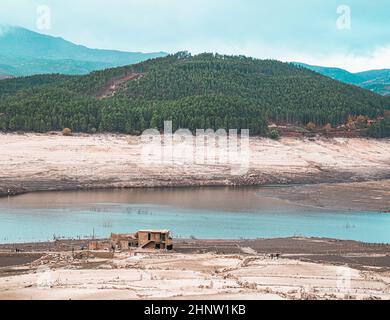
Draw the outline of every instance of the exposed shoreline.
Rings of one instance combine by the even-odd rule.
[[[299,206],[323,210],[346,212],[351,211],[363,211],[380,212],[386,214],[390,214],[390,179],[374,180],[361,182],[329,183],[307,184],[280,185],[225,186],[227,185],[201,186],[180,186],[158,187],[142,187],[120,188],[116,187],[86,188],[67,188],[47,190],[43,189],[39,190],[26,191],[9,195],[0,195],[0,199],[6,197],[22,196],[23,194],[34,193],[78,192],[120,191],[128,189],[142,189],[153,190],[180,189],[227,188],[240,188],[253,189],[260,193],[262,197],[273,199],[281,200],[294,206]]]
[[[353,183],[390,180],[390,139],[334,138],[330,139],[320,138],[314,141],[296,138],[284,138],[278,141],[261,138],[250,138],[251,154],[247,173],[240,175],[231,175],[231,165],[224,163],[213,165],[192,163],[183,165],[153,165],[141,163],[142,144],[139,137],[113,134],[95,135],[79,135],[71,137],[64,137],[59,134],[39,134],[27,133],[22,135],[16,134],[0,134],[0,196],[12,196],[31,192],[136,188],[227,187],[240,187],[273,185],[284,186],[288,185]]]
[[[30,298],[67,300],[114,299],[126,300],[137,299],[193,299],[197,300],[214,299],[219,300],[242,299],[324,299],[329,300],[379,299],[388,300],[390,296],[390,266],[389,245],[384,245],[316,238],[281,238],[275,239],[241,240],[175,240],[174,252],[167,252],[140,250],[113,253],[105,252],[80,251],[80,247],[85,245],[87,241],[61,241],[53,243],[26,244],[18,246],[22,253],[12,253],[13,245],[0,245],[0,300],[7,299],[25,300]]]
[[[168,188],[172,189],[207,188],[248,188],[252,187],[271,188],[288,188],[314,186],[319,187],[323,185],[361,184],[363,183],[388,182],[390,179],[390,174],[375,178],[363,179],[349,179],[346,181],[342,178],[327,178],[318,177],[315,179],[306,178],[289,180],[282,183],[278,180],[270,180],[266,182],[262,181],[257,183],[243,179],[237,183],[233,183],[229,181],[223,182],[210,181],[206,182],[191,182],[187,183],[179,180],[161,183],[153,182],[146,184],[131,184],[124,186],[112,181],[59,181],[30,181],[26,180],[18,182],[3,180],[1,182],[4,186],[0,187],[0,198],[17,196],[30,193],[51,192],[84,191],[94,191],[136,189],[164,189]]]
[[[384,271],[390,271],[390,244],[373,243],[350,240],[341,240],[328,238],[306,237],[288,237],[284,238],[267,238],[232,240],[212,239],[174,239],[174,253],[186,254],[207,253],[213,252],[217,254],[248,254],[256,252],[259,254],[278,255],[291,259],[300,259],[316,263],[322,263],[324,262],[336,265],[346,265],[363,270],[368,270],[371,268],[378,268]],[[87,250],[88,244],[92,239],[87,238],[78,240],[72,239],[66,239],[54,241],[32,242],[9,244],[0,244],[0,262],[3,257],[35,257],[49,253],[78,251]],[[347,259],[350,255],[355,255],[354,259]],[[372,256],[371,260],[363,257]],[[16,248],[21,252],[15,253]],[[108,239],[94,239],[103,241]]]

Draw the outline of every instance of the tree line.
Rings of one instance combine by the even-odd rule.
[[[311,122],[319,126],[327,124],[337,125],[345,123],[349,116],[363,115],[373,118],[383,115],[390,105],[390,99],[351,85],[344,84],[303,68],[289,64],[271,60],[260,60],[238,56],[228,56],[209,54],[193,56],[186,52],[181,52],[175,55],[151,60],[136,65],[95,72],[85,76],[74,76],[48,75],[4,80],[0,81],[0,131],[14,130],[42,132],[70,127],[74,132],[115,132],[137,134],[148,128],[163,129],[163,121],[172,120],[175,128],[202,129],[250,129],[252,135],[266,135],[268,122],[291,123],[305,125]],[[144,77],[129,82],[113,96],[105,99],[97,99],[98,92],[113,78],[132,74],[143,73]]]

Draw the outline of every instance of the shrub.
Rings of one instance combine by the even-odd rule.
[[[356,126],[358,129],[362,129],[367,128],[367,126],[369,118],[366,116],[361,115],[356,118]]]
[[[270,131],[268,137],[274,140],[275,140],[279,139],[281,135],[279,131],[275,129]]]
[[[62,132],[63,136],[71,136],[72,134],[72,133],[71,129],[67,128],[64,128]]]
[[[312,122],[309,122],[306,127],[307,127],[308,130],[313,131],[317,128],[316,124]]]

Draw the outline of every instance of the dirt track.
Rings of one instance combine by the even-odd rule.
[[[114,78],[109,81],[100,91],[97,95],[98,100],[99,99],[104,99],[114,95],[123,86],[128,82],[131,81],[137,80],[143,77],[144,74],[138,73],[133,73],[125,76]]]

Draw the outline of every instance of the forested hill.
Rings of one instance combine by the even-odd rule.
[[[138,133],[147,128],[153,127],[162,129],[164,120],[172,120],[175,128],[179,127],[192,129],[249,128],[253,134],[266,134],[268,121],[295,123],[305,125],[311,121],[319,125],[345,123],[350,115],[366,115],[373,119],[384,114],[385,109],[390,109],[390,101],[388,97],[384,97],[363,89],[336,81],[306,69],[272,60],[259,60],[238,56],[227,56],[208,54],[193,56],[184,52],[144,62],[134,65],[95,72],[85,76],[75,76],[69,77],[56,75],[0,80],[0,130],[42,131],[61,130],[67,126],[76,132],[113,132]]]

